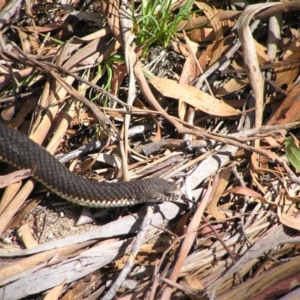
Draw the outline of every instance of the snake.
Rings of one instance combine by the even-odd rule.
[[[18,131],[11,128],[5,124],[0,123],[0,160],[13,166],[19,169],[32,169],[31,176],[55,194],[68,201],[80,205],[90,207],[116,207],[129,206],[141,203],[151,202],[175,201],[181,194],[179,186],[159,177],[155,177],[131,181],[108,183],[110,182],[99,182],[87,179],[71,171],[41,146],[37,144],[26,136]]]

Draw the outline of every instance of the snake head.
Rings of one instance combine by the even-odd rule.
[[[145,197],[149,200],[157,202],[164,201],[174,201],[178,200],[179,197],[181,197],[182,193],[178,185],[175,184],[167,181],[161,178],[150,178],[152,179],[148,179],[150,184],[149,187],[152,187],[148,189],[145,189]]]

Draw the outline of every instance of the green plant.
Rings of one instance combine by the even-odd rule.
[[[101,88],[107,91],[111,91],[111,84],[113,79],[114,73],[117,70],[114,68],[114,64],[119,63],[124,64],[125,62],[123,57],[119,54],[115,54],[111,56],[101,64],[97,65],[97,67],[94,71],[95,73],[94,77],[92,80],[93,84],[94,83],[98,82],[99,78],[102,81]],[[89,96],[91,100],[92,101],[93,101],[99,98],[100,96],[105,100],[103,104],[105,108],[108,104],[109,97],[104,95],[100,92],[95,95],[92,95],[92,89]]]
[[[176,11],[173,8],[172,0],[142,0],[141,3],[139,16],[135,15],[135,10],[134,1],[132,1],[132,6],[134,30],[136,37],[136,42],[137,46],[143,48],[143,56],[152,44],[156,43],[165,48],[169,43],[171,38],[173,38],[177,31],[178,25],[181,21],[189,19],[191,14],[191,10],[193,6],[194,1],[186,0],[181,7],[179,7]]]

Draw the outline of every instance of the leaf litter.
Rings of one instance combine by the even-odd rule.
[[[149,53],[155,48],[155,55],[143,53],[143,45],[136,45],[130,29],[136,25],[135,34],[143,33],[143,24],[132,19],[129,5],[117,1],[97,1],[83,6],[79,3],[23,3],[14,0],[5,7],[11,14],[3,14],[0,57],[1,119],[12,127],[21,131],[66,162],[69,169],[93,180],[127,180],[159,175],[177,183],[185,194],[186,202],[156,204],[152,213],[141,205],[123,210],[90,210],[94,224],[75,225],[81,209],[49,194],[32,179],[19,181],[21,176],[30,176],[34,170],[22,170],[15,173],[3,167],[1,181],[6,185],[13,182],[2,194],[0,209],[1,250],[0,293],[2,299],[39,298],[43,297],[64,299],[129,297],[139,299],[178,299],[185,297],[192,299],[275,299],[294,293],[299,287],[299,172],[299,100],[299,30],[296,25],[299,17],[300,4],[296,2],[261,3],[245,6],[237,2],[233,10],[216,2],[205,3],[195,0],[192,15],[178,23],[168,47],[164,48],[158,42],[149,48]],[[178,1],[169,7],[174,15],[183,2]],[[141,3],[135,3],[137,18],[141,12]],[[146,216],[150,217],[150,224],[146,225]],[[49,239],[40,239],[45,232]]]

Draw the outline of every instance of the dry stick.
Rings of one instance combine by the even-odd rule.
[[[271,61],[275,61],[277,56],[278,51],[279,41],[281,40],[282,22],[282,14],[278,14],[271,17],[270,16],[268,32],[267,47],[267,54]],[[274,87],[274,86],[271,80],[273,75],[273,73],[270,69],[266,72],[262,73],[266,82],[268,83],[266,86],[266,92],[270,92],[270,86]],[[286,97],[288,93],[284,91]],[[281,90],[280,92],[284,90],[279,88]],[[278,91],[276,87],[275,89],[277,91]]]
[[[273,161],[275,161],[280,164],[283,165],[283,161],[279,156],[272,152],[268,150],[258,149],[254,147],[243,144],[236,139],[236,138],[231,136],[227,136],[227,137],[219,135],[215,133],[208,133],[203,131],[196,128],[190,129],[182,127],[179,133],[186,133],[195,135],[202,138],[206,138],[214,140],[222,143],[231,145],[254,152],[258,153],[267,157]]]
[[[273,89],[277,92],[282,94],[282,95],[286,97],[290,94],[284,90],[276,85],[276,83],[269,79],[265,77],[264,78],[265,82],[270,86],[274,88]]]
[[[153,207],[149,206],[147,208],[147,212],[145,216],[141,225],[141,227],[137,235],[130,255],[126,263],[126,264],[120,273],[117,279],[110,288],[109,290],[103,298],[102,296],[102,300],[106,300],[113,299],[121,285],[124,281],[132,269],[135,263],[135,259],[140,249],[140,248],[144,241],[146,231],[152,219],[153,213]]]
[[[226,136],[220,134],[214,133],[208,133],[202,129],[179,119],[180,118],[173,117],[173,118],[184,126],[180,127],[183,132],[185,129],[190,130],[195,130],[195,132],[203,133],[203,135],[208,134],[210,134],[219,137],[223,137],[231,139],[237,141],[241,143],[246,142],[248,142],[248,138],[243,138],[243,136],[252,136],[256,134],[263,134],[272,131],[286,130],[293,129],[299,127],[300,127],[300,121],[295,122],[286,124],[278,125],[271,125],[263,126],[259,128],[254,128],[246,130],[246,131],[229,134]],[[205,138],[205,135],[201,137]],[[218,140],[216,139],[212,139],[216,141]]]
[[[199,294],[199,290],[195,288],[193,289],[186,287],[175,282],[165,278],[161,278],[162,281],[168,284],[168,285],[181,291],[188,295],[192,295],[197,296]],[[194,298],[197,299],[199,298]],[[201,299],[200,297],[199,299]]]
[[[207,191],[198,208],[187,229],[186,237],[183,242],[175,265],[169,278],[170,281],[175,282],[177,280],[180,270],[183,265],[186,258],[193,244],[197,234],[197,230],[204,212],[208,204],[211,199],[211,194],[217,184],[217,175],[213,181],[213,185],[208,187]],[[166,300],[170,299],[172,292],[172,286],[167,286],[162,295],[161,300]]]
[[[265,18],[274,16],[274,15],[279,13],[291,11],[300,10],[300,3],[292,2],[288,2],[290,3],[282,3],[274,7],[268,8],[263,11],[259,13],[255,16],[255,19],[263,19]],[[204,16],[200,16],[198,17],[194,19],[194,18],[190,21],[183,21],[179,23],[179,30],[184,30],[188,31],[189,29],[193,29],[197,28],[201,26],[206,26],[210,21],[208,17]],[[242,11],[221,11],[217,13],[220,20],[220,21],[229,20],[235,20],[239,18],[239,17],[242,13]]]
[[[277,3],[266,3],[262,4],[252,5],[246,7],[246,8],[240,17],[235,27],[238,31],[238,35],[241,42],[243,53],[243,58],[245,66],[247,76],[249,79],[255,101],[255,127],[257,128],[261,127],[263,120],[264,98],[264,81],[263,77],[259,68],[259,64],[253,37],[251,33],[250,22],[256,13],[265,8],[269,6],[277,5]],[[254,148],[260,148],[260,139],[254,141]],[[253,166],[257,165],[256,161],[253,161]],[[256,157],[252,155],[252,160]]]
[[[129,86],[128,90],[127,103],[131,108],[136,97],[136,89],[134,76],[133,65],[136,60],[136,56],[133,50],[130,46],[135,37],[131,32],[133,26],[132,21],[130,14],[126,9],[125,0],[122,0],[120,10],[119,8],[120,25],[122,36],[124,43],[123,45],[125,57],[125,61],[129,78]],[[125,181],[131,180],[128,173],[128,154],[129,150],[128,133],[130,123],[131,115],[127,113],[124,117],[124,122],[122,128],[122,136],[124,141],[120,143],[120,147],[122,159],[122,163],[123,177]]]
[[[152,284],[150,288],[150,292],[148,291],[145,298],[147,300],[154,300],[155,294],[157,289],[159,285],[159,281],[160,281],[158,270],[159,271],[158,265],[158,261],[156,261],[155,267],[152,278]]]
[[[278,5],[268,8],[267,8],[260,12],[255,16],[255,19],[261,19],[273,16],[279,13],[291,11],[295,11],[300,10],[300,3],[298,2],[292,2],[288,3],[279,3]]]
[[[262,71],[270,69],[274,69],[279,67],[286,66],[290,67],[295,64],[299,65],[300,63],[300,59],[294,59],[294,60],[275,62],[274,62],[260,66],[260,70]],[[236,69],[224,70],[220,72],[220,75],[223,76],[230,74],[235,74],[244,73],[247,71],[243,68],[239,68],[241,69]]]
[[[264,103],[263,99],[264,93],[264,81],[261,73],[259,68],[259,64],[256,52],[254,41],[249,24],[251,20],[257,12],[262,9],[262,5],[249,5],[245,10],[240,17],[235,27],[236,27],[238,31],[238,35],[242,46],[244,56],[243,57],[247,76],[248,76],[253,92],[255,100],[255,127],[257,128],[261,127],[262,121],[263,109]],[[255,140],[255,146],[258,147],[260,146],[259,140]],[[273,4],[266,4],[269,5],[275,5]],[[266,5],[264,3],[264,8]]]

